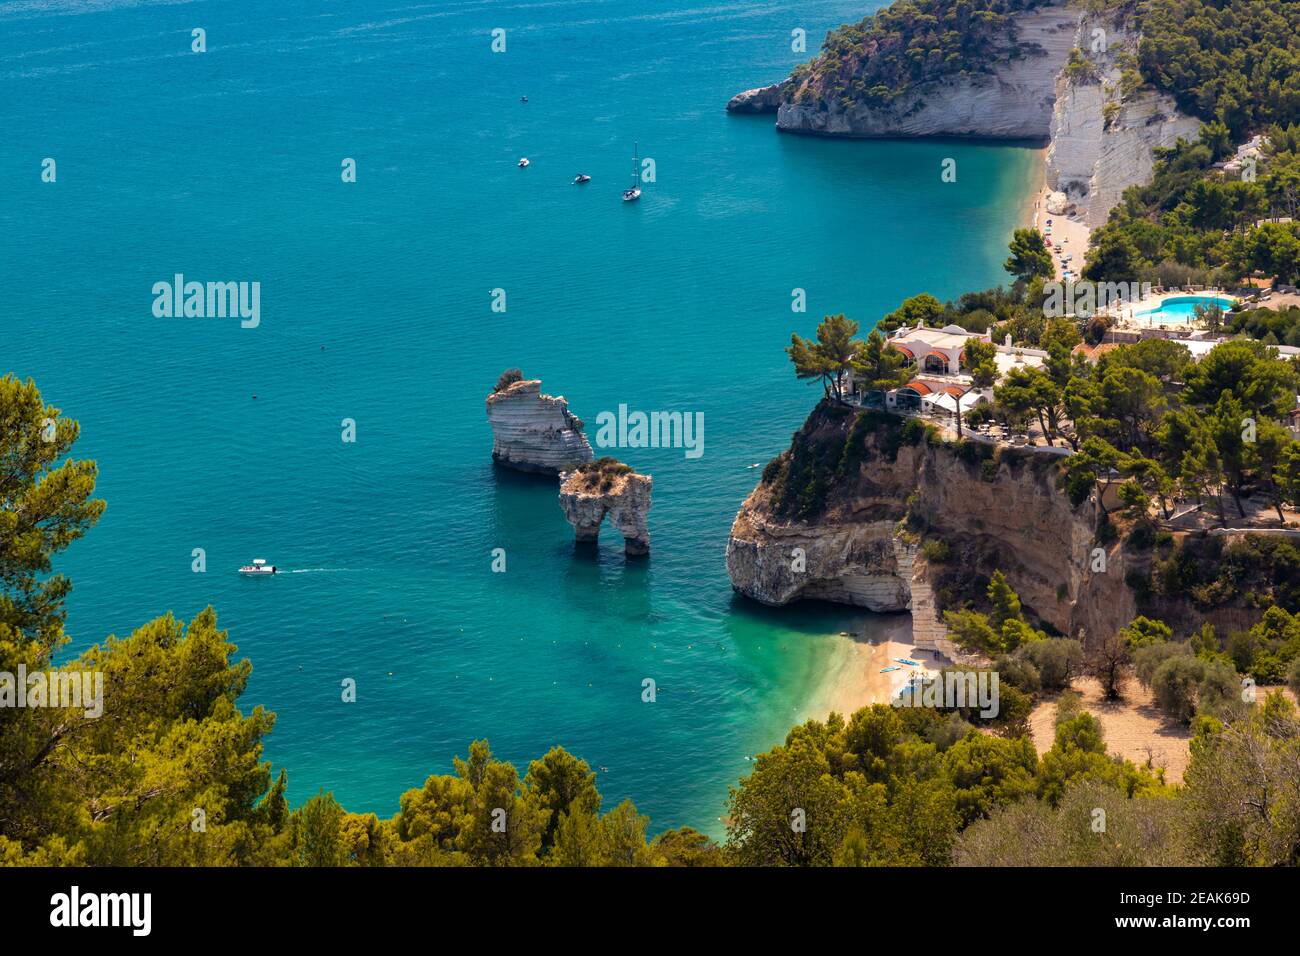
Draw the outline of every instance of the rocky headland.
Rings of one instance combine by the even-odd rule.
[[[769,606],[811,597],[880,611],[912,611],[918,645],[943,648],[942,610],[978,593],[994,570],[1002,570],[1021,597],[1028,616],[1064,634],[1113,632],[1136,616],[1135,598],[1125,583],[1125,558],[1120,548],[1098,542],[1096,503],[1073,504],[1057,487],[1057,457],[978,445],[955,446],[925,438],[923,430],[905,428],[903,420],[881,413],[864,413],[822,402],[795,436],[791,448],[765,467],[763,479],[744,502],[731,529],[725,560],[734,589]],[[926,559],[922,543],[926,541],[941,542],[946,555],[942,563]],[[1101,546],[1107,555],[1106,573],[1094,573],[1093,551]]]
[[[624,538],[626,554],[632,556],[647,555],[650,547],[648,516],[652,502],[652,477],[634,472],[629,466],[607,457],[583,465],[561,475],[559,503],[575,532],[575,539],[580,542],[596,542],[605,516]]]
[[[487,416],[493,432],[493,460],[498,464],[522,471],[556,476],[593,460],[594,455],[583,430],[583,422],[570,412],[564,397],[541,394],[541,380],[527,380],[507,372],[486,400]]]
[[[1026,10],[970,20],[961,39],[926,40],[922,46],[942,46],[917,59],[909,43],[908,31],[921,29],[913,22],[903,23],[890,8],[833,32],[820,53],[781,82],[736,94],[726,106],[733,113],[775,113],[777,130],[793,133],[845,137],[959,137],[971,139],[1034,140],[1047,145],[1046,176],[1050,188],[1068,196],[1068,208],[1091,228],[1101,224],[1127,187],[1146,182],[1152,172],[1153,150],[1196,135],[1200,122],[1179,112],[1171,99],[1143,85],[1134,65],[1139,36],[1123,11],[1095,14],[1061,0],[1032,0]]]

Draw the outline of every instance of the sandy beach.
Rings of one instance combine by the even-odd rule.
[[[842,642],[806,717],[823,720],[833,711],[846,718],[859,709],[877,703],[888,704],[908,680],[912,670],[935,674],[943,661],[931,652],[918,650],[911,641],[911,614],[880,616],[873,624],[873,637],[837,635],[836,640]],[[898,665],[896,658],[916,660],[920,667]],[[880,673],[886,667],[898,667],[898,670]]]
[[[1072,278],[1077,279],[1079,271],[1082,267],[1090,239],[1090,228],[1079,219],[1065,216],[1053,215],[1047,212],[1047,201],[1052,191],[1041,183],[1033,207],[1032,225],[1047,236],[1052,252],[1055,279],[1061,280],[1065,276],[1061,261],[1062,255],[1071,255]],[[1062,246],[1059,254],[1054,250],[1056,245]]]
[[[1044,206],[1044,197],[1048,191],[1046,187],[1046,162],[1047,150],[1045,148],[1038,151],[1033,167],[1033,171],[1026,190],[1022,195],[1021,208],[1018,224],[1023,227],[1037,228],[1039,224],[1038,213]]]

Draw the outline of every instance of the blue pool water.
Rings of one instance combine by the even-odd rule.
[[[1193,321],[1196,317],[1195,311],[1197,306],[1208,307],[1216,304],[1225,310],[1231,307],[1233,299],[1215,296],[1179,296],[1165,299],[1158,308],[1137,312],[1135,317],[1148,319],[1155,323],[1179,324]]]

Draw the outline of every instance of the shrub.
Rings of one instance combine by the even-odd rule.
[[[1140,647],[1134,653],[1135,674],[1145,687],[1151,687],[1153,678],[1157,670],[1171,657],[1192,655],[1189,645],[1167,642],[1152,644]]]
[[[1183,654],[1169,656],[1155,671],[1150,682],[1157,704],[1169,717],[1187,724],[1199,713],[1215,716],[1225,705],[1236,697],[1240,685],[1236,674],[1230,666],[1219,662],[1210,662]]]
[[[951,549],[947,543],[938,539],[929,539],[924,542],[921,549],[924,556],[928,561],[935,563],[943,563],[950,559],[951,553]]]
[[[1084,658],[1082,646],[1079,641],[1069,638],[1049,638],[1044,640],[1027,643],[1016,652],[1033,665],[1039,676],[1041,687],[1047,690],[1056,690],[1068,687],[1071,680],[1081,672]]]
[[[1084,712],[1082,698],[1078,692],[1072,689],[1067,689],[1062,691],[1057,700],[1057,708],[1054,723],[1056,728],[1062,726]]]
[[[523,380],[523,374],[519,368],[509,368],[501,373],[493,390],[494,394],[501,392],[516,382]]]
[[[1041,689],[1040,673],[1032,662],[1022,656],[1001,656],[994,662],[994,670],[999,676],[1000,685],[1005,684],[1013,685],[1027,694],[1035,694]]]
[[[764,467],[761,478],[761,483],[765,485],[769,485],[776,481],[783,475],[785,468],[785,459],[783,455],[779,455],[774,458]]]

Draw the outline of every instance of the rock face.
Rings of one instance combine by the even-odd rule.
[[[1093,573],[1095,513],[1089,501],[1075,508],[1056,486],[1056,457],[1016,451],[989,465],[961,460],[950,446],[898,443],[896,424],[885,423],[861,436],[861,463],[835,479],[824,513],[806,521],[778,515],[776,482],[762,483],[749,495],[734,521],[725,559],[734,590],[765,604],[782,605],[801,598],[818,598],[880,611],[923,610],[913,605],[923,599],[929,628],[938,625],[930,589],[961,588],[1000,569],[1009,578],[1029,615],[1067,635],[1110,633],[1136,616],[1135,598],[1125,583],[1124,557],[1117,547],[1107,548],[1107,573]],[[817,443],[847,441],[852,417],[823,407],[814,412],[795,439]],[[917,538],[942,540],[950,549],[950,558],[941,564],[925,563],[917,553]]]
[[[1088,227],[1101,225],[1128,187],[1149,181],[1154,165],[1153,147],[1170,147],[1180,138],[1195,138],[1201,122],[1179,112],[1171,97],[1148,89],[1123,92],[1123,63],[1135,53],[1139,36],[1108,15],[1094,16],[1060,2],[1017,14],[1015,22],[1022,55],[1008,56],[1005,51],[991,50],[992,72],[943,77],[913,88],[883,108],[864,103],[849,105],[812,96],[804,103],[794,79],[737,94],[726,107],[733,112],[777,112],[776,128],[789,132],[848,137],[894,137],[957,136],[972,138],[1043,140],[1049,144],[1045,174],[1050,187],[1066,197],[1049,210],[1054,216],[1074,211]],[[1085,51],[1087,69],[1066,68],[1074,48]]]
[[[1081,13],[1060,3],[1020,13],[1016,19],[1020,45],[1026,50],[1025,55],[996,63],[991,72],[941,78],[908,91],[884,109],[861,103],[845,109],[839,102],[800,103],[797,96],[779,106],[776,126],[790,132],[856,137],[891,137],[950,136],[1008,139],[1047,139],[1050,133],[1057,76],[1074,45]]]
[[[1102,225],[1126,188],[1149,181],[1154,167],[1153,148],[1173,146],[1179,138],[1194,139],[1200,130],[1201,121],[1180,113],[1171,97],[1146,89],[1122,96],[1121,54],[1134,54],[1139,36],[1127,34],[1108,21],[1083,20],[1079,28],[1079,43],[1088,50],[1087,39],[1100,29],[1108,39],[1105,50],[1088,53],[1095,71],[1089,75],[1073,77],[1062,74],[1057,85],[1046,171],[1049,186],[1066,194],[1085,223],[1092,227]]]
[[[521,471],[552,475],[571,470],[593,459],[594,455],[583,430],[583,423],[569,412],[565,398],[540,394],[541,380],[522,380],[488,396],[486,404],[488,419],[493,431],[493,461]]]
[[[755,114],[776,113],[780,104],[782,84],[773,84],[769,86],[744,91],[736,95],[727,103],[726,110],[731,112]]]
[[[559,501],[567,519],[574,528],[576,541],[597,541],[601,525],[607,514],[613,526],[624,536],[626,554],[635,556],[649,554],[650,540],[647,518],[651,507],[652,481],[651,476],[638,474],[610,459],[602,459],[587,468],[561,474]]]

